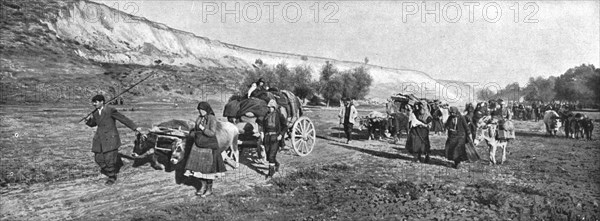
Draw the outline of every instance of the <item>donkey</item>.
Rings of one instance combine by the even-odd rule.
[[[474,142],[475,147],[483,140],[486,142],[489,149],[489,159],[491,165],[497,164],[495,155],[498,147],[502,149],[502,156],[501,160],[499,164],[503,164],[506,160],[506,149],[508,144],[508,140],[504,139],[497,139],[496,135],[498,129],[498,125],[493,123],[489,123],[492,119],[491,115],[486,115],[478,120],[477,125],[478,131],[481,131],[481,133]]]
[[[228,163],[235,168],[239,168],[239,151],[238,144],[239,130],[233,123],[227,122],[217,121],[217,129],[216,133],[217,141],[219,145],[218,149],[226,149],[220,154],[222,154],[224,161]],[[189,143],[186,145],[180,145],[176,146],[171,155],[170,162],[174,165],[176,165],[183,161],[185,161],[186,153],[190,153],[188,148],[193,148],[193,139],[189,138],[186,143]],[[233,165],[228,161],[234,161]]]

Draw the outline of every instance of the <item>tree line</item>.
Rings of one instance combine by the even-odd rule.
[[[497,99],[500,98],[507,100],[517,101],[521,99],[528,102],[541,101],[545,103],[557,101],[572,103],[579,103],[585,106],[596,106],[600,104],[600,68],[596,68],[591,64],[582,64],[582,65],[571,68],[559,76],[552,76],[545,78],[540,76],[536,77],[530,77],[526,86],[522,87],[516,82],[508,85],[504,88],[495,92],[488,88],[478,91],[477,96],[479,100]]]
[[[258,58],[254,64],[254,69],[248,69],[244,75],[245,77],[238,90],[242,94],[246,94],[251,84],[261,78],[267,83],[270,88],[275,88],[281,90],[287,90],[292,92],[302,100],[309,100],[316,103],[323,102],[327,104],[340,102],[341,98],[346,97],[354,99],[364,99],[369,92],[369,88],[374,80],[365,66],[361,66],[344,71],[340,71],[330,62],[326,62],[321,68],[318,80],[312,80],[313,70],[311,67],[303,65],[292,67],[283,62],[273,66],[265,64]]]

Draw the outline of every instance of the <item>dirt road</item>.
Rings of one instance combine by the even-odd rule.
[[[404,143],[393,144],[388,141],[366,141],[364,133],[357,134],[359,140],[349,145],[339,142],[335,110],[310,110],[307,115],[314,121],[319,135],[327,139],[318,138],[316,149],[307,157],[299,157],[285,150],[278,156],[283,165],[276,177],[283,178],[275,183],[265,181],[266,166],[253,162],[253,150],[245,150],[241,166],[215,181],[215,194],[210,200],[194,196],[194,188],[185,184],[177,184],[174,172],[154,171],[148,164],[133,167],[133,161],[123,157],[124,165],[117,184],[110,187],[103,186],[103,177],[96,175],[57,182],[42,182],[31,185],[15,184],[2,189],[1,212],[0,218],[8,220],[49,220],[82,219],[88,220],[135,219],[148,220],[197,218],[239,220],[250,218],[259,220],[294,219],[306,220],[315,219],[372,219],[390,217],[401,219],[430,219],[442,217],[461,220],[468,219],[545,219],[556,216],[558,220],[570,217],[593,219],[600,217],[598,206],[600,195],[600,164],[597,160],[600,155],[600,141],[569,140],[562,138],[547,138],[540,130],[540,122],[515,122],[518,138],[510,143],[507,164],[492,166],[487,165],[487,149],[482,143],[476,148],[483,159],[479,162],[464,164],[460,169],[453,169],[443,155],[445,136],[431,136],[433,156],[430,164],[416,163],[404,149]],[[285,190],[275,198],[269,198],[258,191],[262,188],[284,188],[280,184],[290,177],[298,177],[297,171],[315,168],[322,174],[328,174],[299,189]],[[390,198],[388,204],[389,191],[398,189],[399,182],[407,182],[416,192],[415,198],[396,202]],[[297,205],[291,202],[314,199],[315,194],[322,200],[329,200],[326,206]],[[209,204],[220,205],[218,216],[209,211],[197,210]],[[93,158],[85,154],[75,159],[61,159],[89,163]],[[331,172],[329,165],[339,164],[351,169]],[[126,155],[131,153],[131,144],[121,147],[121,152]],[[142,121],[145,113],[131,112],[127,113]],[[380,195],[365,195],[358,189],[365,188]],[[262,207],[268,205],[269,209],[239,209],[253,206]],[[174,113],[164,113],[159,119],[166,119]],[[88,141],[81,134],[81,142],[87,145]],[[246,202],[248,194],[256,203]],[[294,204],[297,210],[290,209],[288,204]],[[287,202],[273,204],[275,199]],[[11,116],[16,119],[26,123],[24,119]],[[353,192],[342,192],[349,187]],[[367,212],[380,210],[388,213]],[[196,209],[187,209],[190,205]]]

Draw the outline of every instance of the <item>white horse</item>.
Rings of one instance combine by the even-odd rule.
[[[478,135],[476,141],[475,139],[474,143],[476,147],[483,139],[486,142],[489,149],[489,159],[491,165],[497,164],[496,157],[495,158],[496,151],[499,147],[502,151],[502,156],[500,164],[503,164],[506,160],[506,151],[508,140],[504,139],[498,139],[496,138],[498,126],[496,123],[491,123],[492,117],[488,115],[480,119],[477,124],[478,131],[481,131],[480,135]]]

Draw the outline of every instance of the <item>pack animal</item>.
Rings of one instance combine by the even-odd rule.
[[[489,158],[491,166],[498,163],[495,156],[498,148],[502,149],[502,155],[501,159],[500,164],[503,164],[506,160],[506,151],[508,143],[508,140],[504,139],[498,139],[497,137],[498,129],[498,125],[491,122],[492,118],[490,115],[486,115],[478,120],[477,125],[478,131],[482,133],[476,137],[478,138],[474,142],[476,147],[480,142],[485,141],[488,147],[489,151]]]
[[[388,127],[388,119],[387,115],[377,111],[373,111],[367,116],[360,117],[359,122],[359,131],[366,130],[368,134],[368,140],[376,139],[375,138],[376,133],[381,141],[384,137]]]

